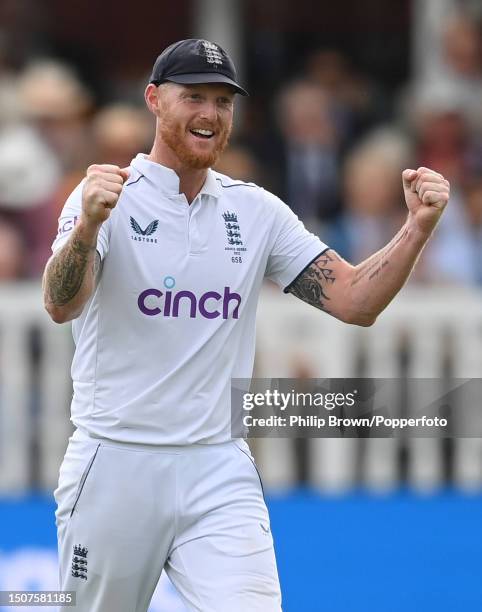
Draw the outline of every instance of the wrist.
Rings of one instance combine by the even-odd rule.
[[[413,213],[409,212],[406,223],[406,227],[408,231],[409,240],[417,244],[421,247],[427,242],[430,237],[432,233],[434,228],[429,229],[422,229],[416,219]]]
[[[77,236],[85,245],[90,247],[95,248],[97,243],[97,238],[100,228],[100,223],[94,222],[88,218],[82,215],[79,219],[75,227],[76,232]]]

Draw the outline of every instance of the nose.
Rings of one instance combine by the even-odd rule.
[[[214,123],[217,119],[217,109],[215,101],[206,100],[202,106],[200,114],[201,118]]]

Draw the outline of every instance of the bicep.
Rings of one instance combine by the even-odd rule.
[[[347,288],[353,273],[353,266],[341,258],[333,249],[329,249],[324,252],[299,275],[288,287],[286,291],[303,301],[340,319],[345,319]]]

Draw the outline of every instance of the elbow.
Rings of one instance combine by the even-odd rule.
[[[374,325],[380,312],[369,304],[366,303],[366,300],[362,301],[356,298],[353,294],[347,293],[345,303],[350,305],[345,311],[343,321],[349,324],[361,327],[370,327]]]
[[[364,315],[366,316],[359,317],[357,321],[356,320],[354,324],[362,327],[369,327],[373,326],[376,321],[377,317],[372,315]]]
[[[351,313],[342,319],[345,323],[362,327],[369,327],[373,326],[377,319],[377,315],[368,313],[356,312]]]
[[[51,319],[55,323],[60,324],[68,322],[74,318],[71,313],[67,312],[65,308],[58,307],[51,304],[45,304],[45,308]]]

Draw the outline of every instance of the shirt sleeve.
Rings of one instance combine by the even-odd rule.
[[[66,201],[59,218],[57,235],[52,244],[52,252],[55,252],[65,245],[80,216],[81,212],[82,193],[84,182],[83,180],[73,191]],[[109,235],[108,231],[109,223],[109,219],[101,225],[98,236],[96,249],[99,253],[102,260],[108,251],[109,241]]]
[[[289,286],[300,274],[306,268],[322,253],[330,248],[316,236],[307,230],[303,224],[288,206],[273,194],[265,193],[275,211],[273,230],[274,240],[269,254],[265,276],[276,283],[286,291]]]

